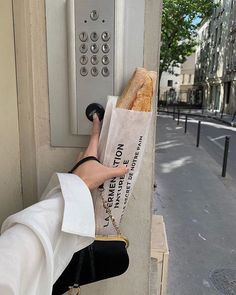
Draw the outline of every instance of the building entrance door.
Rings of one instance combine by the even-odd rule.
[[[215,99],[214,100],[214,110],[219,111],[220,105],[220,85],[217,85],[213,87],[215,88],[214,95]]]

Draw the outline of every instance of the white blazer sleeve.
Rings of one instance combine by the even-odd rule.
[[[87,187],[79,177],[72,174],[58,174],[59,182],[55,183],[51,190],[48,191],[43,200],[30,207],[7,218],[2,227],[2,234],[0,238],[0,294],[29,295],[51,295],[52,286],[68,264],[74,253],[87,246],[94,240],[95,233],[94,210],[90,192]]]

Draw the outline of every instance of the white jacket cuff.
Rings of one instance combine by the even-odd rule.
[[[62,225],[62,231],[73,234],[76,234],[82,236],[95,237],[95,225],[94,208],[92,198],[90,191],[84,182],[77,176],[73,174],[63,173],[57,173],[60,184],[61,189],[64,200],[64,211]]]

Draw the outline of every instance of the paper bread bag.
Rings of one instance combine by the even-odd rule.
[[[125,176],[113,178],[103,184],[103,190],[102,194],[107,206],[111,209],[112,216],[115,220],[116,224],[119,225],[123,216],[128,202],[130,198],[140,170],[140,167],[144,152],[152,116],[152,111],[142,111],[130,110],[123,108],[117,107],[120,98],[113,96],[109,96],[107,103],[99,142],[98,157],[102,164],[111,167],[116,167],[120,165],[125,165],[129,168],[129,172]],[[103,205],[99,189],[93,193],[96,222],[96,234],[100,234],[104,235],[111,234],[116,234],[116,232],[107,211]],[[144,80],[139,89],[145,95],[145,87],[142,91],[142,87],[147,80]],[[138,89],[135,94],[138,98]],[[153,84],[153,89],[156,87]],[[135,107],[137,110],[137,105]]]

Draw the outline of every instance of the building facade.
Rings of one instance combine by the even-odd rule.
[[[162,75],[160,82],[160,93],[159,102],[166,104],[176,103],[176,102],[178,99],[178,94],[180,90],[180,86],[181,76],[180,78],[181,72],[181,68],[179,67],[175,67],[172,69],[173,73],[173,74],[167,72],[163,72]]]
[[[188,57],[186,61],[178,67],[172,68],[173,74],[167,72],[163,72],[160,83],[160,97],[159,101],[165,104],[178,103],[185,103],[194,104],[194,84],[195,62],[195,53]]]
[[[195,91],[194,84],[195,64],[195,52],[190,56],[189,56],[185,62],[181,65],[180,85],[179,97],[179,101],[188,103],[189,104],[197,104],[201,102],[196,101]]]
[[[233,114],[236,110],[236,100],[235,96],[236,84],[236,45],[235,41],[236,37],[236,2],[233,0],[221,0],[217,8],[215,8],[210,18],[204,21],[198,31],[198,38],[199,44],[196,50],[195,84],[197,96],[202,99],[204,107],[212,111],[225,112]]]

